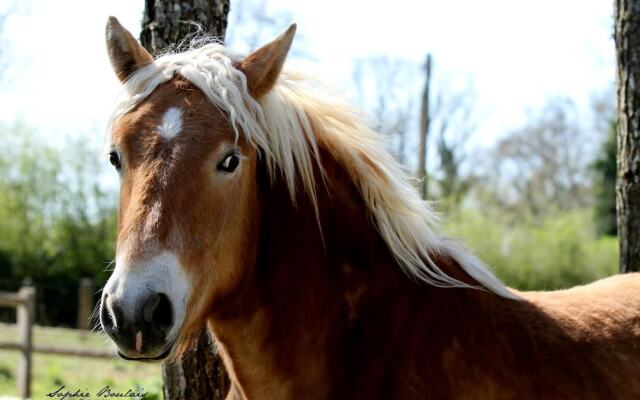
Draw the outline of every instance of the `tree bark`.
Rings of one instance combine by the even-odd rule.
[[[162,370],[163,380],[163,390],[164,398],[170,400],[184,399],[188,400],[205,399],[221,400],[225,398],[230,386],[228,377],[222,361],[215,353],[214,345],[205,327],[201,332],[200,336],[194,349],[184,356],[181,362],[165,363]]]
[[[227,25],[227,18],[229,10],[229,0],[146,0],[140,40],[143,46],[153,55],[157,55],[186,38],[199,29],[191,22],[195,22],[209,33],[218,37],[223,41]],[[185,355],[180,362],[163,364],[163,390],[164,398],[170,400],[184,399],[189,400],[208,399],[219,400],[224,399],[229,389],[230,383],[221,359],[215,353],[214,344],[204,327],[192,351]]]
[[[176,44],[198,30],[199,25],[207,32],[219,37],[222,41],[225,35],[230,4],[229,0],[145,0],[145,7],[140,38],[142,44],[151,54],[156,55],[160,54],[169,47]],[[197,25],[192,23],[196,21]]]
[[[617,60],[618,135],[617,142],[618,146],[617,177],[617,218],[620,246],[620,272],[640,271],[640,0],[615,0],[615,37]]]

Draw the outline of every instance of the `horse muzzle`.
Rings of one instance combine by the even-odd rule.
[[[166,251],[148,260],[130,263],[116,261],[116,268],[104,288],[100,308],[100,319],[103,329],[118,347],[118,353],[123,359],[144,361],[161,360],[170,355],[179,334],[185,315],[186,300],[190,289],[177,257]]]
[[[111,339],[117,344],[119,355],[125,359],[142,360],[162,359],[170,353],[172,345],[168,338],[174,322],[172,305],[167,295],[163,293],[156,293],[146,294],[133,304],[124,304],[114,294],[104,293],[100,314],[101,322],[104,330]],[[130,312],[125,313],[125,307],[130,308]]]

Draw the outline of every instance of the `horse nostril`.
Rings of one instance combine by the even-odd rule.
[[[102,325],[104,330],[110,332],[116,332],[123,317],[121,309],[118,306],[114,301],[110,301],[108,294],[105,294],[101,306],[101,319]]]
[[[171,303],[167,295],[163,293],[158,293],[151,296],[145,303],[143,307],[143,319],[148,322],[155,328],[162,331],[168,330],[172,325],[173,319]]]

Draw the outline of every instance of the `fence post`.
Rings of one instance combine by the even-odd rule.
[[[29,399],[31,396],[30,386],[31,388],[32,346],[32,326],[34,321],[35,303],[35,298],[36,292],[34,287],[25,286],[20,289],[18,293],[23,303],[17,306],[17,322],[20,342],[21,346],[21,356],[18,368],[18,376],[17,383],[19,395],[24,399]]]
[[[77,328],[82,330],[91,329],[91,315],[93,307],[93,289],[92,280],[88,278],[81,278],[78,291],[78,301],[77,324]]]

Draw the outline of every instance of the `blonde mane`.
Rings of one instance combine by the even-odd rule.
[[[375,226],[402,268],[411,278],[439,287],[471,287],[447,275],[432,261],[431,254],[442,254],[455,260],[465,272],[487,289],[503,297],[518,298],[495,277],[483,263],[457,242],[437,236],[433,230],[436,220],[435,215],[428,203],[422,200],[406,174],[385,147],[380,135],[373,132],[364,124],[359,114],[313,79],[284,70],[275,87],[257,102],[249,95],[244,74],[234,67],[241,59],[219,44],[211,43],[184,52],[160,56],[154,63],[135,72],[126,83],[124,92],[112,116],[110,125],[150,95],[158,85],[180,75],[199,88],[212,103],[228,114],[232,126],[237,135],[241,133],[264,155],[271,177],[284,177],[293,200],[297,191],[296,182],[299,177],[303,188],[315,203],[316,196],[316,178],[312,170],[320,161],[318,148],[322,147],[331,152],[346,169],[360,192]]]

